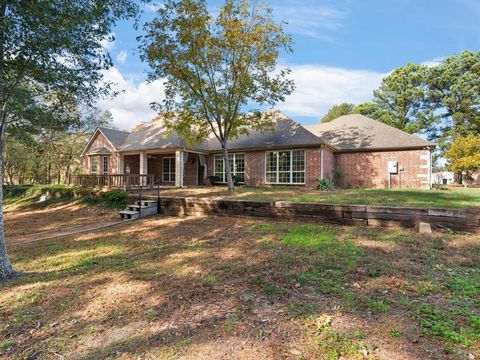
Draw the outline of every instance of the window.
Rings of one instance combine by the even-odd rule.
[[[167,158],[163,158],[163,181],[166,182],[175,182],[175,157],[165,157]]]
[[[266,165],[265,169],[266,173],[266,183],[291,184],[305,184],[305,150],[288,150],[286,151],[274,151],[266,153]]]
[[[103,164],[102,162],[103,168],[103,175],[108,175],[109,173],[109,157],[107,156],[103,156]]]
[[[228,156],[229,160],[229,164],[232,171],[233,176],[238,177],[238,182],[243,183],[245,182],[245,174],[244,176],[245,168],[245,158],[244,154],[231,154]],[[219,176],[222,180],[222,182],[227,182],[225,169],[223,155],[214,155],[214,175]]]
[[[90,159],[90,174],[97,174],[98,168],[98,160],[97,156],[91,156]]]

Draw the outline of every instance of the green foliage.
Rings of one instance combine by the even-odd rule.
[[[431,102],[431,106],[440,114],[442,121],[432,133],[433,137],[437,138],[444,150],[457,137],[480,133],[480,108],[478,105],[480,102],[480,51],[463,51],[461,53],[448,57],[439,65],[431,68],[428,80],[429,98]]]
[[[296,318],[301,317],[305,317],[314,314],[317,308],[315,304],[307,302],[294,302],[290,304],[289,305],[287,309],[287,314],[291,317]]]
[[[407,65],[396,69],[390,74],[382,80],[382,84],[378,89],[374,91],[374,104],[378,106],[379,111],[377,120],[410,133],[417,133],[428,128],[436,120],[427,102],[426,84],[429,71],[428,67],[424,65],[407,64]]]
[[[468,271],[467,270],[460,273],[458,272],[452,272],[448,273],[449,278],[447,281],[446,286],[456,295],[462,296],[464,298],[476,300],[480,305],[480,271],[477,269],[473,269]]]
[[[441,337],[463,345],[468,346],[474,341],[480,340],[480,317],[472,312],[468,312],[461,314],[467,319],[463,327],[460,322],[456,320],[454,311],[442,311],[439,307],[426,303],[422,303],[417,308],[416,315],[421,326],[429,333],[435,336]]]
[[[102,193],[103,198],[107,199],[107,201],[113,204],[114,203],[124,203],[128,195],[128,193],[124,191],[120,190],[110,190]]]
[[[338,233],[338,228],[334,226],[325,226],[306,224],[304,225],[295,225],[289,228],[288,232],[282,235],[281,238],[287,245],[309,248],[322,249],[331,244],[335,240]]]
[[[329,122],[341,116],[351,114],[354,107],[354,105],[345,102],[338,105],[335,105],[331,107],[327,113],[319,122],[323,123]]]
[[[317,182],[316,188],[323,191],[331,191],[335,190],[335,188],[334,183],[330,180],[326,179],[322,179]]]
[[[263,289],[264,293],[267,295],[271,296],[280,294],[282,291],[282,289],[278,286],[274,284],[267,284]]]
[[[166,79],[165,99],[161,104],[153,103],[154,109],[162,112],[164,123],[167,128],[175,131],[190,142],[200,142],[213,133],[224,149],[228,150],[228,140],[254,129],[262,130],[272,127],[275,112],[262,113],[259,109],[276,104],[293,91],[293,82],[286,77],[291,70],[285,68],[277,72],[279,51],[291,51],[291,39],[274,20],[271,9],[261,2],[253,4],[245,0],[227,0],[216,16],[211,13],[205,0],[166,0],[157,12],[156,17],[145,25],[146,35],[139,37],[141,57],[150,67],[149,80]],[[225,161],[229,191],[233,191],[233,181],[229,162]]]
[[[471,178],[472,174],[480,169],[480,133],[477,135],[469,134],[463,137],[457,137],[452,144],[446,153],[446,157],[449,162],[448,168],[452,171],[466,174],[467,179]]]

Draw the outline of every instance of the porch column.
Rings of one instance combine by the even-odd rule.
[[[124,155],[120,154],[119,153],[118,165],[117,174],[124,174]]]
[[[148,156],[143,152],[141,152],[140,155],[140,171],[139,171],[141,175],[146,175],[148,171],[148,165],[147,161]],[[146,179],[142,177],[140,182],[142,186],[146,185]]]
[[[175,153],[175,187],[183,187],[184,162],[183,160],[184,152],[181,150],[177,150]]]

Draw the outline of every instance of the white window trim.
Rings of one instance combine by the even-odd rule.
[[[109,156],[102,156],[102,174],[104,175],[108,175],[110,171]],[[105,163],[107,166],[107,171],[105,171]],[[106,159],[106,164],[105,162]]]
[[[264,175],[265,179],[265,184],[272,185],[305,185],[306,178],[307,174],[306,167],[307,169],[306,156],[306,149],[281,149],[283,150],[278,150],[266,151],[265,154]],[[286,152],[287,150],[290,154],[290,168],[289,172],[290,176],[290,182],[278,182],[279,174],[279,163],[278,152]],[[292,160],[293,155],[293,151],[303,151],[304,159],[304,171],[303,169],[304,177],[304,182],[293,182],[293,158]],[[267,181],[267,158],[269,153],[277,153],[276,170],[275,170],[277,182],[271,182]],[[300,172],[299,170],[294,172]]]
[[[171,183],[175,182],[177,169],[176,162],[176,157],[163,157],[162,160],[162,182],[167,182]],[[169,165],[168,168],[169,168],[167,172],[165,170],[165,162],[163,162],[167,159],[169,159]],[[172,159],[175,166],[174,172],[172,173],[170,170],[171,163]],[[171,179],[171,176],[173,173],[173,180],[165,180],[165,174],[170,174],[169,179]]]
[[[223,178],[221,182],[219,183],[227,183],[226,179],[225,162],[223,158],[223,154],[215,154],[213,160],[213,174],[214,176],[218,176],[215,170],[215,159],[219,156],[222,160],[223,167],[222,170]],[[244,180],[246,180],[245,179],[246,158],[245,153],[233,153],[227,155],[231,156],[232,154],[233,158],[234,169],[230,169],[232,170],[232,176],[235,176],[237,173],[235,169],[235,159],[236,155],[243,155],[244,157],[244,172],[243,170]],[[241,182],[240,181],[241,185],[245,183],[245,181]]]
[[[99,164],[98,163],[98,159],[97,155],[93,155],[95,156],[89,156],[89,174],[92,175],[97,175],[98,173]],[[96,171],[94,172],[92,172],[92,162],[93,158],[95,158],[97,162],[96,167]]]

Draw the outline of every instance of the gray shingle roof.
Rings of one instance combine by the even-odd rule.
[[[144,150],[162,148],[169,148],[186,147],[187,145],[186,141],[179,137],[175,132],[171,132],[167,137],[167,133],[163,126],[162,122],[160,118],[155,118],[150,122],[145,124],[141,124],[137,126],[129,133],[120,149],[122,151]]]
[[[309,131],[316,135],[324,142],[340,150],[353,150],[390,149],[432,147],[436,145],[418,136],[410,134],[393,127],[359,114],[353,114],[340,117],[330,122],[314,125],[305,126]]]
[[[117,149],[119,149],[126,139],[129,134],[128,132],[113,129],[102,127],[98,128]]]
[[[111,154],[111,150],[103,146],[92,149],[86,154],[89,155],[104,155]]]
[[[282,114],[278,113],[275,120],[274,130],[270,131],[253,131],[248,134],[229,141],[229,150],[247,149],[270,148],[289,146],[300,146],[322,144],[319,138],[294,121]],[[119,151],[133,151],[163,148],[192,148],[188,146],[187,142],[181,138],[173,131],[167,136],[160,117],[149,123],[139,125],[129,134]],[[193,146],[192,150],[205,151],[221,151],[221,146],[217,138],[212,136],[204,142]]]
[[[304,128],[304,127],[280,113],[278,113],[273,130],[269,131],[252,131],[247,135],[242,135],[238,138],[229,140],[229,149],[232,150],[247,149],[270,148],[288,147],[297,146],[319,145],[324,143],[319,138]],[[218,151],[222,149],[219,142],[216,138],[211,140],[208,148],[212,151]]]

